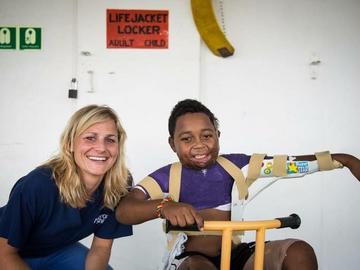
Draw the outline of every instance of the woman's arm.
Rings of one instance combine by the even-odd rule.
[[[113,240],[111,239],[104,239],[94,236],[91,247],[87,255],[87,256],[85,264],[85,269],[88,270],[96,270],[107,269],[111,253],[111,251]]]
[[[0,237],[0,269],[3,270],[11,270],[15,269],[20,270],[30,270],[30,269],[18,254],[18,250],[15,248],[9,245],[6,238],[4,238]]]

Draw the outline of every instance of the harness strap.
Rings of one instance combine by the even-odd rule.
[[[169,194],[172,199],[173,200],[177,202],[179,201],[181,185],[181,174],[182,166],[180,162],[175,162],[177,163],[173,163],[170,168],[169,183]]]
[[[247,198],[248,196],[248,186],[245,181],[245,178],[240,168],[239,168],[233,163],[227,159],[221,156],[217,157],[217,161],[231,176],[234,180],[236,184],[238,192],[239,199],[242,200]]]
[[[234,180],[237,186],[238,194],[240,200],[247,198],[248,194],[248,187],[245,182],[245,178],[240,168],[239,168],[232,162],[224,157],[220,156],[217,158],[217,162],[223,167],[225,171],[227,171]],[[182,166],[180,162],[177,162],[172,164],[170,168],[169,183],[169,194],[171,198],[175,201],[179,201],[181,185],[181,174]],[[192,236],[197,235],[214,235],[221,236],[223,232],[217,231],[198,232],[194,231],[181,231]],[[171,237],[169,238],[173,240],[168,241],[168,246],[172,246],[174,240],[179,232],[170,232]],[[234,232],[234,237],[237,241],[238,236]],[[242,232],[238,232],[239,234],[243,234]]]
[[[147,191],[151,199],[162,199],[163,197],[163,192],[160,187],[156,180],[149,176],[145,177],[139,184],[141,186]]]
[[[267,154],[256,154],[256,153],[251,156],[249,163],[248,175],[246,179],[246,183],[248,187],[260,176],[260,172],[262,165],[262,163],[266,155]]]
[[[273,160],[273,176],[278,177],[282,177],[287,175],[287,165],[286,167],[287,159],[287,155],[274,155]]]

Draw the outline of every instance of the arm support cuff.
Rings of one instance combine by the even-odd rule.
[[[331,156],[329,151],[322,151],[324,152],[319,152],[315,153],[315,155],[319,165],[319,170],[322,171],[330,170],[338,168],[342,168],[343,166],[341,163],[335,160],[333,160]]]

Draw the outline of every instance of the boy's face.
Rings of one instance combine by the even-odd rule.
[[[188,113],[177,118],[175,129],[174,138],[169,137],[169,143],[174,152],[176,153],[182,165],[192,168],[199,169],[205,168],[214,163],[218,155],[219,149],[219,133],[215,128],[205,113]]]

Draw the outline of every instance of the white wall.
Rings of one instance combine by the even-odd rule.
[[[41,51],[0,50],[0,79],[1,83],[0,90],[1,95],[0,102],[0,116],[1,130],[0,134],[1,186],[0,199],[3,204],[6,200],[10,189],[15,181],[35,166],[44,161],[57,150],[58,141],[65,122],[68,118],[74,105],[67,97],[67,93],[71,78],[76,71],[74,63],[74,39],[73,35],[74,25],[73,15],[74,11],[74,4],[72,0],[62,1],[61,5],[50,5],[48,1],[42,0],[30,1],[12,1],[0,0],[0,25],[9,26],[37,26],[42,27],[43,37]]]
[[[227,35],[237,50],[234,57],[226,59],[218,59],[203,49],[201,68],[202,72],[201,91],[205,102],[214,109],[220,120],[223,152],[308,154],[317,151],[326,150],[349,153],[359,156],[360,148],[358,141],[360,133],[357,117],[360,112],[359,102],[360,68],[360,37],[356,34],[360,23],[360,1],[234,1],[224,1],[224,7]],[[282,216],[295,212],[301,216],[303,223],[298,231],[280,230],[269,233],[270,238],[299,237],[308,241],[315,247],[321,269],[340,269],[344,263],[348,263],[346,269],[358,269],[359,259],[355,251],[359,249],[360,234],[357,225],[360,220],[357,210],[360,202],[360,186],[347,169],[321,173],[296,180],[283,180],[270,187],[249,204],[245,216],[250,219]],[[309,63],[319,59],[322,63],[313,68]],[[314,74],[317,78],[311,79]]]
[[[107,103],[116,109],[128,133],[127,152],[129,166],[137,181],[156,168],[176,159],[167,144],[167,118],[173,105],[184,97],[199,98],[213,110],[220,120],[222,152],[307,154],[326,149],[336,152],[345,152],[360,156],[359,136],[360,130],[357,120],[360,110],[356,105],[359,99],[360,39],[357,35],[360,17],[360,2],[355,0],[301,1],[223,1],[227,36],[236,49],[235,55],[225,59],[212,55],[200,41],[192,20],[189,1],[176,0],[130,1],[52,1],[34,0],[30,2],[20,0],[10,1],[0,0],[0,25],[37,25],[43,28],[43,49],[38,52],[0,50],[0,78],[1,82],[0,117],[1,128],[0,139],[1,182],[0,203],[4,204],[12,186],[17,179],[56,151],[59,135],[69,115],[77,108],[89,103]],[[356,252],[360,247],[360,235],[357,230],[360,217],[356,210],[360,202],[360,187],[348,169],[322,173],[291,181],[283,180],[273,185],[249,204],[245,214],[246,218],[272,218],[297,212],[304,222],[299,230],[293,231],[287,229],[268,232],[269,238],[299,237],[308,241],[315,247],[321,269],[338,269],[347,262],[347,269],[357,269],[360,259]],[[169,50],[105,49],[105,12],[106,8],[169,10]],[[135,227],[135,236],[115,241],[111,262],[115,269],[156,269],[162,253],[164,239],[159,220],[147,223]],[[72,76],[79,78],[79,98],[75,100],[67,99],[67,90]],[[88,92],[90,86],[89,69],[94,73],[94,93]],[[320,65],[313,67],[309,64],[314,60],[321,60]],[[81,56],[82,51],[90,51],[92,56]]]

